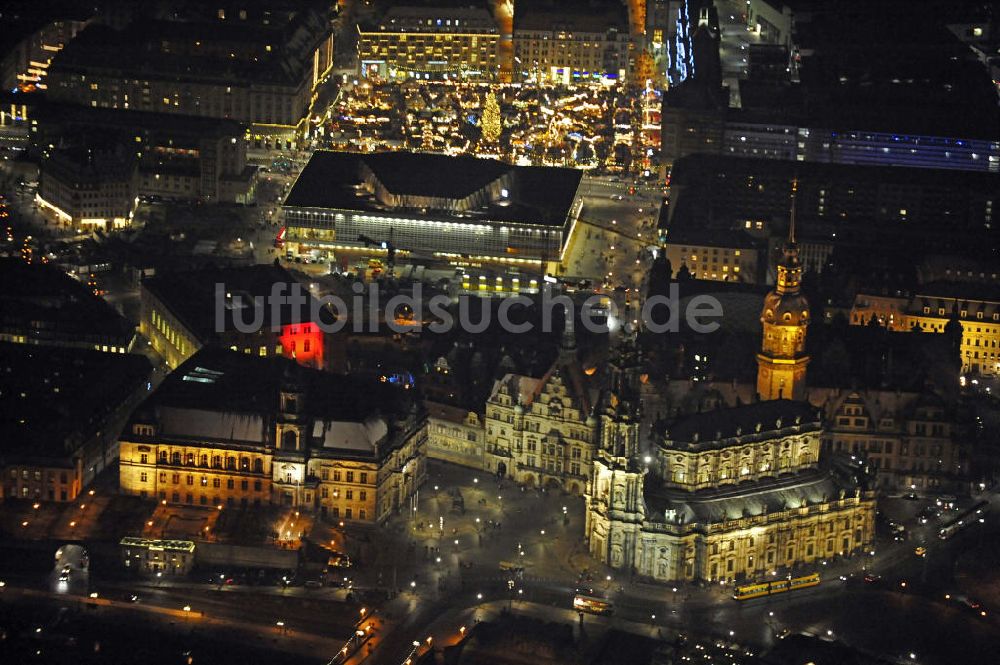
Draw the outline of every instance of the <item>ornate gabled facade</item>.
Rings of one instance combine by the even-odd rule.
[[[953,411],[943,400],[932,394],[888,391],[844,391],[828,396],[824,408],[827,423],[822,442],[823,452],[841,452],[856,455],[866,460],[877,472],[878,487],[888,490],[927,492],[954,491],[969,477],[969,463],[963,448],[956,439],[956,423]]]
[[[572,324],[568,325],[557,360],[545,375],[538,379],[516,374],[507,374],[497,382],[486,406],[486,469],[525,485],[562,489],[572,494],[582,494],[586,491],[595,450],[599,437],[600,423],[593,413],[595,400],[589,381],[577,360]]]
[[[775,400],[681,417],[656,437],[654,454],[644,458],[624,457],[611,469],[595,463],[593,496],[588,498],[586,534],[591,554],[606,564],[655,581],[696,580],[741,580],[772,574],[827,559],[868,551],[873,541],[875,504],[872,480],[864,464],[839,457],[819,465],[820,413],[807,403]]]
[[[374,398],[379,387],[363,386],[349,378],[304,368],[285,358],[265,358],[207,347],[182,364],[133,415],[120,438],[120,489],[124,493],[167,502],[206,506],[278,504],[316,512],[322,517],[335,520],[382,521],[405,506],[425,476],[426,421],[422,413],[397,401],[388,390]]]
[[[874,476],[865,460],[830,452],[820,464],[822,412],[805,400],[805,334],[809,321],[809,306],[800,289],[802,270],[795,243],[793,215],[775,290],[766,296],[762,313],[763,336],[755,400],[746,400],[753,387],[734,384],[726,391],[736,406],[726,406],[723,392],[700,393],[694,384],[684,390],[699,406],[698,412],[676,416],[653,435],[651,453],[640,456],[638,442],[624,426],[610,426],[596,453],[586,508],[585,536],[591,555],[609,566],[655,581],[699,580],[720,581],[752,579],[870,550],[874,537],[875,498]],[[619,409],[616,423],[628,420]]]

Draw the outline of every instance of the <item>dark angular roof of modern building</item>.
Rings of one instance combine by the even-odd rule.
[[[807,402],[780,399],[754,402],[746,405],[716,409],[681,417],[666,425],[665,438],[672,443],[695,443],[702,444],[740,436],[753,436],[759,426],[762,433],[796,426],[812,429],[814,424],[821,421],[820,411]]]
[[[460,214],[447,210],[432,210],[429,214],[436,218],[454,218],[456,222],[472,223],[478,219],[562,226],[570,210],[583,174],[575,169],[552,167],[516,166],[494,160],[471,157],[402,152],[363,154],[328,151],[316,151],[300,174],[283,204],[287,207],[325,208],[372,212],[385,212],[393,210],[368,197],[359,196],[355,186],[362,181],[362,166],[370,169],[386,189],[395,194],[461,200],[509,173],[512,179],[508,205],[494,205]]]
[[[398,406],[398,390],[387,385],[351,376],[335,374],[302,366],[290,359],[279,356],[261,357],[207,345],[169,374],[138,412],[146,412],[157,407],[266,416],[278,414],[281,389],[292,388],[304,395],[304,402],[299,405],[298,414],[347,421],[360,421]]]
[[[16,327],[30,327],[41,332],[49,330],[67,337],[78,332],[81,338],[93,335],[103,335],[122,338],[131,338],[136,327],[123,317],[103,299],[95,295],[83,284],[59,269],[45,264],[28,264],[17,258],[0,258],[0,284],[4,285],[0,293],[0,325]],[[44,321],[44,326],[31,326],[32,321]]]
[[[282,267],[269,264],[229,268],[207,268],[191,271],[162,273],[144,280],[141,287],[150,293],[204,343],[214,340],[218,334],[235,329],[235,316],[238,308],[227,306],[224,313],[223,330],[216,330],[217,288],[222,288],[222,295],[230,294],[235,300],[238,296],[247,306],[255,298],[263,298],[263,316],[261,322],[263,328],[312,321],[313,301],[300,309],[287,304],[278,308],[279,320],[272,320],[273,310],[268,301],[275,284],[287,285],[282,294],[289,295],[293,284],[298,284],[303,295],[309,296],[307,288]],[[334,315],[316,304],[315,309],[326,323],[333,323]],[[242,313],[242,321],[249,323],[254,318],[248,313]]]

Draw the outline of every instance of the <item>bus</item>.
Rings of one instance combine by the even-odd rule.
[[[613,603],[603,599],[578,594],[574,597],[573,604],[574,609],[581,612],[586,612],[599,615],[609,615],[613,614]]]
[[[947,540],[964,528],[978,521],[983,520],[990,507],[989,503],[985,501],[981,501],[962,513],[957,517],[951,520],[940,529],[938,533],[938,537],[943,540]]]
[[[733,596],[734,600],[745,600],[787,592],[818,585],[821,581],[818,573],[804,576],[751,584],[736,587]]]

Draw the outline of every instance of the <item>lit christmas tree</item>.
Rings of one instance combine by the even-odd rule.
[[[487,96],[485,102],[480,123],[483,144],[493,146],[497,144],[500,138],[501,132],[501,123],[500,108],[494,92],[490,91]]]
[[[430,151],[434,149],[434,140],[433,127],[431,121],[424,124],[422,132],[422,142],[421,149],[424,150]]]

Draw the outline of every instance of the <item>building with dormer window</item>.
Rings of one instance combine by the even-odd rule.
[[[393,388],[302,367],[288,358],[258,356],[206,347],[182,364],[133,415],[120,438],[120,486],[123,493],[174,503],[208,506],[284,505],[311,512],[329,520],[382,521],[407,506],[424,478],[425,422],[421,411]]]
[[[531,487],[560,488],[572,494],[582,494],[586,491],[600,427],[593,410],[597,393],[577,360],[572,324],[568,324],[557,360],[544,375],[538,378],[511,373],[507,374],[496,383],[486,405],[486,468],[499,476],[512,478],[517,482]]]

